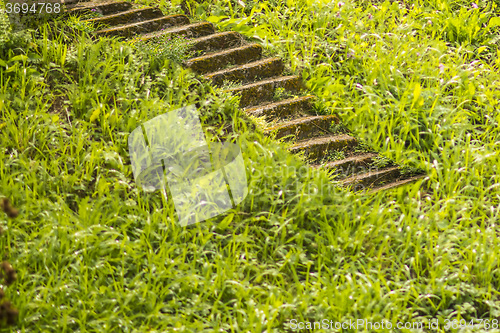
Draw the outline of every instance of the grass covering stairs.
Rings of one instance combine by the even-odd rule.
[[[361,147],[353,136],[336,130],[341,120],[333,115],[319,115],[314,112],[313,106],[315,97],[307,94],[301,78],[296,75],[284,75],[285,66],[282,60],[274,57],[264,58],[261,44],[246,42],[243,36],[235,32],[218,32],[212,23],[206,22],[192,23],[186,15],[165,15],[157,8],[136,8],[129,2],[108,2],[98,3],[88,2],[67,6],[69,13],[78,14],[93,9],[103,16],[85,21],[95,24],[101,24],[94,34],[98,36],[116,36],[148,40],[159,36],[172,35],[188,37],[191,51],[197,51],[197,56],[185,61],[184,65],[218,86],[231,85],[227,90],[240,96],[240,106],[247,114],[257,117],[263,117],[269,125],[264,132],[273,138],[291,142],[290,152],[304,154],[310,165],[315,168],[324,168],[331,171],[346,186],[350,186],[355,190],[385,190],[414,182],[423,178],[422,174],[403,173],[398,166],[377,163],[378,155]]]

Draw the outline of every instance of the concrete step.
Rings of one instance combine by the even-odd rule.
[[[329,133],[332,123],[337,124],[340,122],[339,117],[332,115],[327,115],[325,116],[314,116],[304,117],[286,122],[272,127],[265,130],[265,134],[270,135],[274,135],[275,139],[285,138],[298,140],[302,140],[318,136],[323,136]]]
[[[208,22],[197,22],[199,23],[190,24],[171,28],[161,31],[154,32],[139,36],[138,39],[145,41],[148,40],[167,35],[176,36],[184,36],[188,38],[195,38],[210,35],[214,33],[215,29],[212,23]]]
[[[354,137],[344,134],[342,135],[334,135],[310,139],[308,140],[300,141],[291,147],[290,150],[293,153],[297,153],[304,152],[307,158],[313,161],[317,161],[323,158],[330,152],[353,148],[357,145],[357,141]]]
[[[200,74],[205,74],[219,70],[230,65],[239,65],[248,63],[260,59],[262,52],[262,45],[254,43],[235,48],[225,50],[189,59],[185,62],[185,66]]]
[[[121,26],[98,30],[93,33],[97,36],[118,36],[122,37],[129,38],[133,37],[138,34],[145,34],[149,33],[163,29],[168,29],[177,26],[186,25],[190,23],[189,19],[184,15],[173,15],[156,18],[154,19]]]
[[[416,175],[412,177],[397,181],[393,182],[377,187],[376,187],[368,192],[373,193],[381,191],[385,191],[396,188],[415,183],[421,180],[421,184],[419,186],[420,188],[422,184],[426,182],[426,175],[424,174],[419,174],[421,175]]]
[[[376,153],[365,153],[363,154],[351,156],[342,160],[332,161],[319,165],[320,164],[312,166],[316,168],[322,167],[331,170],[335,170],[335,174],[341,175],[341,178],[345,178],[353,174],[369,171],[375,157],[378,156]]]
[[[249,84],[226,90],[232,92],[241,96],[239,106],[242,108],[258,105],[262,103],[273,99],[276,88],[283,88],[290,92],[297,92],[304,88],[302,81],[298,76],[282,76],[268,79],[254,83]]]
[[[364,190],[375,187],[380,186],[386,183],[392,182],[398,180],[401,174],[398,165],[393,167],[383,168],[384,169],[370,171],[365,173],[354,175],[343,180],[342,183],[346,186],[352,186],[354,191]]]
[[[292,98],[273,103],[247,108],[244,110],[248,114],[257,117],[265,117],[265,119],[269,121],[273,119],[284,119],[297,118],[303,115],[308,113],[312,108],[312,103],[315,97],[311,95],[296,98]]]
[[[189,41],[190,49],[192,51],[198,51],[206,53],[209,53],[226,49],[235,48],[243,45],[243,37],[239,33],[235,32],[220,32],[208,36],[202,37]]]
[[[96,3],[92,2],[88,3],[77,3],[69,5],[67,7],[66,13],[73,15],[81,15],[92,10],[92,9],[96,9],[96,12],[102,15],[110,15],[125,11],[126,11],[132,8],[132,3],[123,1],[117,2],[107,1],[109,2]]]
[[[84,20],[84,22],[88,22],[96,25],[100,24],[104,25],[113,26],[129,24],[139,22],[146,21],[157,18],[162,17],[163,15],[162,11],[158,8],[147,7],[149,8],[133,9],[129,10],[115,14]]]
[[[280,58],[268,58],[246,64],[204,75],[205,79],[211,80],[213,84],[221,86],[225,80],[226,81],[242,83],[254,81],[257,79],[270,78],[268,77],[278,76],[284,71],[284,64]]]

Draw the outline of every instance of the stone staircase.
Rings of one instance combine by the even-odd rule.
[[[300,78],[295,75],[282,75],[285,67],[281,59],[273,57],[263,58],[263,47],[259,44],[246,42],[243,36],[235,32],[218,32],[215,26],[208,22],[191,23],[186,15],[165,15],[157,8],[136,8],[132,3],[115,1],[97,3],[91,2],[68,5],[66,10],[71,14],[78,15],[93,8],[104,16],[87,20],[92,23],[108,26],[94,32],[95,36],[116,36],[146,40],[159,36],[167,35],[187,37],[191,51],[197,51],[198,56],[187,60],[184,65],[219,87],[227,81],[237,85],[227,90],[240,95],[240,106],[247,114],[263,118],[271,125],[264,131],[269,136],[291,142],[290,152],[295,153],[303,153],[312,167],[329,169],[345,186],[351,186],[353,190],[385,190],[423,179],[425,175],[404,175],[396,164],[377,168],[377,153],[360,150],[356,138],[348,134],[335,132],[333,127],[341,122],[335,115],[316,115],[313,111],[314,96],[308,95]],[[277,89],[289,95],[278,100]]]

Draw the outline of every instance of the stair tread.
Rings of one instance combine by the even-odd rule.
[[[242,85],[226,90],[226,92],[238,94],[240,95],[239,107],[242,108],[253,106],[260,105],[265,101],[271,102],[275,96],[276,89],[283,89],[289,92],[296,92],[302,90],[304,86],[299,76],[293,75],[291,76],[277,76],[251,83],[245,83]]]
[[[270,109],[292,103],[296,103],[304,101],[311,101],[315,99],[315,96],[311,95],[306,95],[308,96],[304,96],[296,98],[291,98],[275,102],[268,103],[262,104],[256,106],[248,107],[244,109],[246,113],[248,113],[252,114],[264,109]]]
[[[184,65],[199,74],[204,74],[217,71],[226,68],[230,65],[243,64],[260,59],[262,55],[262,46],[259,44],[254,43],[234,48],[226,49],[191,58],[185,61],[184,60]]]
[[[394,167],[389,167],[373,171],[369,171],[364,173],[357,174],[347,178],[343,179],[342,181],[345,185],[349,185],[358,183],[363,181],[364,180],[380,176],[380,177],[393,173],[399,172],[399,167],[397,166],[392,166]]]
[[[283,120],[292,119],[308,115],[308,113],[312,107],[311,103],[316,96],[308,95],[306,96],[290,98],[276,102],[262,103],[256,106],[248,107],[244,109],[245,113],[257,117],[263,117],[267,120],[279,119]]]
[[[303,123],[312,122],[319,120],[329,120],[333,121],[339,118],[333,115],[320,115],[314,116],[310,115],[312,116],[306,116],[292,120],[280,123],[274,126],[267,128],[266,127],[266,131],[271,131],[276,130]],[[325,130],[329,130],[327,129],[322,129]]]
[[[348,141],[356,140],[355,138],[349,135],[345,134],[340,134],[342,135],[331,135],[313,138],[311,139],[302,140],[295,143],[291,148],[294,149],[299,149],[314,145],[319,145],[329,143],[329,142]]]
[[[214,85],[222,85],[224,81],[237,82],[249,82],[282,74],[284,68],[284,64],[280,58],[265,58],[244,64],[240,64],[233,67],[206,74],[203,77],[208,80],[211,80]]]
[[[358,155],[354,155],[341,160],[332,161],[319,165],[314,165],[314,167],[320,168],[318,167],[334,168],[348,163],[357,162],[362,163],[367,160],[371,159],[379,155],[375,153],[366,153],[364,154]]]
[[[326,134],[333,134],[330,130],[332,123],[337,123],[340,121],[336,115],[309,115],[279,123],[264,130],[264,133],[272,136],[278,139],[282,139],[286,141],[293,140],[299,140],[323,136]]]
[[[237,47],[245,44],[243,37],[239,33],[232,31],[228,32],[215,32],[212,34],[192,39],[187,42],[191,51],[197,51],[206,54],[220,50]]]
[[[214,35],[205,36],[194,39],[189,42],[193,43],[200,42],[213,38],[230,35],[240,35],[236,32],[232,31],[227,31],[229,32],[219,32],[212,34]]]
[[[144,8],[137,8],[131,9],[124,11],[122,11],[118,13],[106,15],[99,17],[84,20],[84,22],[96,22],[103,21],[115,18],[119,18],[119,17],[133,14],[146,12],[151,11],[159,11],[159,15],[163,16],[160,10],[152,7],[146,7]]]
[[[225,69],[210,73],[203,75],[206,78],[210,78],[214,76],[226,73],[228,73],[248,68],[250,68],[268,63],[268,62],[277,61],[281,61],[281,58],[274,57],[272,58],[267,58],[254,61],[245,64],[237,65],[234,67],[227,69]]]
[[[150,33],[142,34],[137,37],[138,38],[142,40],[146,40],[177,32],[185,30],[187,30],[201,26],[209,26],[213,27],[213,24],[209,22],[198,22],[196,23],[191,23],[186,25],[178,26],[177,26],[159,31],[157,31]]]
[[[108,6],[113,7],[117,7],[132,8],[132,3],[124,1],[120,1],[114,2],[116,1],[94,2],[80,2],[76,1],[70,3],[66,2],[66,12],[70,14],[86,10],[96,9],[103,8]]]
[[[256,82],[252,83],[250,83],[234,88],[228,89],[228,91],[235,91],[253,87],[270,83],[300,78],[296,75],[291,75],[289,76],[284,76],[274,77]]]
[[[247,49],[255,48],[256,47],[261,48],[263,47],[259,44],[255,43],[250,43],[252,44],[247,44],[245,45],[219,51],[196,57],[188,59],[185,63],[190,63],[203,60],[206,59],[213,58],[228,54]]]
[[[122,29],[141,26],[142,25],[146,25],[154,22],[172,18],[183,18],[189,22],[189,18],[187,18],[187,16],[180,14],[174,14],[176,15],[172,15],[160,17],[149,20],[122,25],[117,26],[94,31],[94,34],[100,34],[108,32],[116,31]]]
[[[416,175],[409,178],[404,179],[387,184],[382,186],[376,187],[370,190],[370,193],[374,193],[380,191],[384,191],[402,186],[412,183],[425,178],[427,176],[424,174],[419,174],[421,175]]]

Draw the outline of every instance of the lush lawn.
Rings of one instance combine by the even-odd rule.
[[[168,51],[158,52],[112,40],[90,41],[85,34],[59,34],[56,29],[41,28],[29,38],[2,32],[0,74],[0,195],[9,197],[21,213],[14,220],[1,213],[0,224],[5,233],[0,239],[4,255],[18,271],[18,279],[5,293],[21,312],[16,332],[171,332],[245,332],[281,332],[294,329],[291,320],[341,322],[358,319],[374,322],[440,322],[441,330],[454,319],[497,326],[500,315],[500,285],[498,225],[500,191],[497,170],[500,164],[498,46],[499,9],[492,3],[448,0],[392,2],[252,1],[191,3],[195,15],[262,41],[270,53],[284,56],[319,98],[318,109],[339,114],[352,132],[381,151],[387,157],[425,170],[429,176],[427,191],[414,186],[383,193],[356,194],[335,186],[325,173],[312,173],[299,158],[289,155],[285,148],[263,137],[235,106],[236,99],[205,84],[170,60],[182,56],[183,49],[172,42]],[[201,108],[208,135],[214,140],[223,136],[232,140],[236,137],[223,126],[230,125],[239,134],[249,179],[249,195],[239,207],[209,221],[185,228],[178,227],[172,203],[164,201],[160,193],[146,194],[137,188],[133,178],[127,143],[128,134],[142,123],[169,110],[207,100]]]

